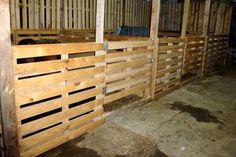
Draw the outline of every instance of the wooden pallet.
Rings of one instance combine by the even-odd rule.
[[[151,60],[153,53],[152,41],[126,41],[112,42],[108,42],[108,53],[106,57],[106,88],[107,86],[106,92],[105,103],[108,103],[129,95],[134,94],[141,95],[150,87],[151,79],[151,75],[152,65]]]
[[[205,76],[215,74],[215,73],[223,68],[225,64],[227,54],[228,42],[228,36],[222,35],[213,35],[208,37],[208,41],[207,42],[205,62],[204,73]]]
[[[104,51],[104,44],[90,43],[77,43],[75,44],[55,44],[39,45],[17,46],[13,46],[14,79],[15,89],[16,111],[18,126],[18,132],[20,151],[21,156],[27,157],[30,156],[36,156],[44,152],[81,135],[82,134],[95,128],[103,123],[103,107],[104,99],[99,95],[103,95],[103,88],[101,86],[105,80],[104,76],[105,66],[98,66],[105,61],[105,55],[97,56],[95,51]]]
[[[184,56],[184,58],[182,74],[183,75],[182,84],[185,84],[189,82],[189,81],[193,79],[191,77],[195,78],[199,78],[201,76],[203,64],[203,60],[205,47],[205,37],[195,36],[191,37],[187,37],[186,40],[186,46]]]
[[[185,39],[179,38],[160,38],[159,41],[158,50],[157,69],[156,84],[155,93],[155,97],[158,98],[167,94],[176,89],[180,86],[181,78],[182,65],[183,61],[183,56],[185,45]]]
[[[220,35],[222,36],[218,36],[218,49],[216,59],[216,71],[217,71],[223,68],[226,62],[227,53],[228,45],[228,36],[226,36]]]
[[[218,50],[217,51],[218,43],[218,38],[214,36],[209,36],[208,38],[206,51],[205,58],[204,74],[205,75],[210,75],[214,70],[216,60],[214,59],[217,57],[215,57]]]

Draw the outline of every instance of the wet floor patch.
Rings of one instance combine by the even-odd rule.
[[[173,110],[178,110],[182,112],[183,113],[188,113],[193,117],[199,122],[214,123],[223,123],[216,118],[218,117],[213,116],[209,111],[209,110],[197,107],[195,107],[185,103],[186,102],[178,101],[173,102],[175,103],[168,104],[168,107]]]
[[[68,157],[66,156],[75,157],[103,157],[97,153],[95,150],[83,147],[80,147],[76,146],[77,142],[83,141],[85,137],[83,135],[81,136],[75,140],[73,140],[55,148],[45,153],[40,155],[39,157]]]
[[[76,147],[75,145],[71,145],[71,147],[59,147],[48,152],[44,154],[40,155],[40,157],[68,157],[66,156],[75,157],[103,157],[100,155],[95,151],[91,149],[82,147]]]

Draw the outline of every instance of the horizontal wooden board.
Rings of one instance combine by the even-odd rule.
[[[13,51],[13,55],[14,59],[25,58],[33,57],[48,56],[57,55],[70,54],[87,52],[100,51],[104,50],[104,45],[99,43],[89,42],[91,43],[76,43],[58,44],[51,44],[33,45],[32,45],[12,46]]]
[[[150,40],[146,41],[126,41],[112,42],[108,42],[108,48],[109,50],[120,49],[130,48],[141,47],[152,46],[153,44],[154,43]]]

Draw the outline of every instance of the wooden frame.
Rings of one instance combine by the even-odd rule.
[[[19,150],[17,138],[17,124],[15,110],[16,112],[14,95],[13,74],[13,66],[12,57],[13,55],[11,51],[10,27],[9,2],[10,1],[4,0],[0,0],[0,17],[3,23],[0,26],[1,33],[0,38],[0,74],[1,72],[0,79],[0,99],[1,111],[2,127],[1,125],[3,135],[5,154],[7,156],[18,156],[19,154]]]
[[[22,1],[22,28],[31,28],[35,26],[36,30],[17,30],[12,33],[20,39],[30,36],[35,39],[52,38],[76,42],[83,41],[78,43],[12,46],[10,38],[10,28],[9,1],[0,0],[0,17],[4,21],[0,28],[2,32],[0,38],[0,65],[0,93],[1,111],[3,135],[6,156],[36,156],[99,126],[104,123],[103,110],[103,105],[132,94],[136,94],[145,97],[158,98],[178,88],[183,81],[184,74],[192,73],[198,77],[214,73],[224,66],[225,62],[230,19],[232,11],[228,3],[224,1],[216,8],[214,0],[206,0],[203,8],[203,3],[191,3],[191,0],[185,0],[181,37],[179,32],[178,37],[159,37],[159,22],[163,20],[160,16],[160,8],[167,8],[166,3],[163,7],[160,0],[152,0],[152,14],[150,19],[142,19],[140,13],[144,12],[149,15],[151,6],[146,6],[146,2],[139,2],[145,6],[141,7],[135,0],[124,3],[120,0],[112,1],[99,0],[95,6],[95,1],[88,3],[80,2],[85,7],[79,8],[77,1],[65,1],[64,6],[66,10],[63,15],[69,18],[62,19],[66,24],[67,30],[42,30],[36,25],[42,25],[42,28],[61,28],[61,23],[57,20],[59,11],[57,5],[62,5],[57,1],[53,0],[40,4],[36,1]],[[150,20],[150,38],[130,37],[112,37],[109,32],[113,30],[118,24],[126,24],[132,26],[149,25]],[[12,27],[19,27],[18,15],[11,11],[11,16],[16,19],[11,21]],[[11,10],[18,10],[19,1],[11,1]],[[174,9],[175,3],[170,3],[171,15],[178,13],[178,9]],[[47,15],[36,20],[27,21],[28,17],[31,19],[35,16],[39,16],[40,12]],[[193,6],[199,13],[191,17],[189,11]],[[188,24],[194,21],[193,34],[189,34],[190,30]],[[92,25],[93,29],[75,30],[68,28],[85,28]],[[123,17],[120,10],[127,10],[129,16]],[[173,29],[179,30],[180,24],[169,26]],[[217,12],[216,17],[210,17],[215,7]],[[106,18],[114,22],[109,24],[105,22]],[[86,33],[81,40],[76,37]],[[216,24],[216,28],[212,29],[212,22]],[[96,24],[90,17],[96,17]],[[76,17],[75,24],[72,17]],[[213,29],[214,34],[209,35]],[[126,6],[133,4],[131,8]],[[34,6],[38,6],[34,12]],[[205,14],[200,13],[203,9]],[[222,18],[223,13],[227,16]],[[117,7],[115,2],[119,3]],[[160,25],[163,27],[163,21]]]

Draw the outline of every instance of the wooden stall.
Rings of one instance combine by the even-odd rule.
[[[147,98],[159,98],[173,91],[182,85],[195,79],[214,73],[223,67],[225,63],[230,20],[232,9],[229,2],[212,0],[186,0],[182,1],[176,0],[154,0],[150,1],[138,0],[49,0],[45,1],[33,0],[8,0],[0,0],[0,17],[4,23],[0,27],[3,32],[0,37],[0,67],[1,71],[0,80],[1,107],[3,138],[6,156],[36,156],[79,136],[99,126],[104,123],[103,106],[126,96],[134,94]],[[120,26],[150,27],[150,37],[143,37],[115,36],[111,33]],[[57,44],[27,45],[16,45],[20,40],[29,39],[55,39],[61,42]]]
[[[185,39],[183,38],[159,38],[158,50],[157,65],[156,79],[155,96],[157,98],[161,97],[180,87],[181,81],[182,69],[183,63],[183,59],[185,47]]]
[[[107,42],[108,46],[106,60],[106,91],[105,104],[121,98],[132,94],[136,94],[142,96],[148,94],[150,95],[147,90],[150,92],[150,88],[152,72],[152,67],[153,47],[153,42],[149,40],[145,41],[125,41]]]
[[[195,36],[197,37],[188,37],[187,36],[186,41],[184,56],[183,63],[183,67],[182,76],[183,74],[182,80],[182,84],[184,84],[194,79],[201,77],[203,65],[203,61],[205,52],[205,37]]]
[[[91,34],[95,35],[96,21],[95,23],[96,15],[96,4],[97,0],[49,0],[45,1],[35,0],[11,0],[10,6],[11,12],[11,27],[13,38],[14,44],[16,44],[20,41],[27,38],[38,39],[56,39],[61,32],[61,30],[71,31],[75,31],[81,35],[89,38]],[[123,0],[105,0],[105,23],[104,27],[106,32],[114,32],[118,27],[125,26],[137,26],[150,27],[150,21],[151,7],[151,3],[147,1],[139,0],[131,0],[127,1]]]
[[[210,75],[214,74],[220,70],[222,69],[225,64],[227,55],[228,43],[228,36],[226,35],[211,35],[213,36],[208,36],[208,41],[207,39],[205,58],[204,75]]]

